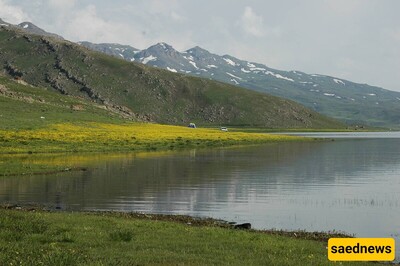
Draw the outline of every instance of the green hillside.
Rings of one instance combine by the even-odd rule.
[[[32,129],[42,128],[51,125],[61,123],[85,123],[90,122],[113,123],[121,124],[124,120],[119,112],[112,110],[107,110],[104,106],[85,100],[81,98],[62,95],[56,92],[40,88],[22,84],[19,82],[8,79],[10,78],[0,76],[0,130],[9,130]]]
[[[253,126],[273,128],[343,128],[343,124],[312,111],[294,102],[265,94],[254,92],[219,82],[174,73],[140,64],[128,62],[96,52],[91,51],[76,44],[49,37],[31,35],[21,30],[10,27],[0,27],[0,61],[5,75],[32,85],[45,88],[49,90],[95,102],[107,110],[133,120],[148,121],[167,124],[185,125],[189,122],[195,122],[202,125],[218,125]]]

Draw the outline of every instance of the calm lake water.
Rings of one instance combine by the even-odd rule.
[[[343,231],[361,237],[394,237],[400,244],[400,133],[338,133],[309,133],[313,137],[334,137],[336,141],[292,143],[280,143],[251,147],[128,155],[108,157],[91,155],[95,159],[93,163],[84,156],[44,158],[51,161],[70,160],[90,166],[88,171],[39,176],[8,177],[0,179],[0,202],[48,204],[74,210],[111,210],[193,215],[219,218],[230,221],[249,222],[256,228],[268,228],[316,231]]]

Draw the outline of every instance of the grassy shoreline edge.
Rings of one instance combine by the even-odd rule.
[[[0,234],[0,262],[8,265],[22,263],[40,262],[44,264],[71,265],[147,264],[169,265],[173,264],[204,265],[218,264],[245,265],[325,265],[332,264],[327,259],[326,242],[329,237],[350,237],[343,234],[333,232],[329,233],[318,232],[264,230],[236,230],[225,221],[208,218],[201,218],[179,215],[171,215],[97,211],[82,212],[60,211],[46,207],[33,206],[1,205],[0,210],[1,229]],[[360,263],[351,262],[344,265],[360,265]],[[361,265],[376,265],[372,263],[364,263]]]

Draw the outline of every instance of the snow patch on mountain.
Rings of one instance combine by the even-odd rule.
[[[289,71],[299,76],[302,76],[302,74],[297,72],[298,71]]]
[[[235,63],[235,62],[228,58],[221,58],[227,62],[227,64],[234,66],[239,65]]]
[[[328,93],[324,93],[325,96],[333,97],[336,95],[334,94]]]
[[[145,64],[146,64],[150,61],[154,61],[157,60],[157,57],[156,57],[152,55],[151,55],[147,57],[142,59],[142,63]]]
[[[215,65],[207,65],[206,67],[210,69],[213,68],[219,68]]]
[[[259,73],[259,71],[265,71],[266,69],[265,68],[255,67],[251,67],[250,69],[251,71],[255,71],[255,72]]]
[[[271,71],[266,71],[265,74],[270,75],[271,75],[277,78],[282,79],[289,81],[294,82],[294,80],[290,78],[283,76],[279,74],[277,74]]]
[[[345,85],[345,84],[342,80],[338,79],[335,79],[334,77],[333,81],[338,84]]]
[[[231,81],[237,85],[240,84],[239,82],[234,79],[231,79]]]
[[[172,72],[177,73],[177,70],[173,68],[167,67],[167,71],[168,70]]]
[[[242,80],[243,79],[239,77],[232,74],[228,72],[226,72],[226,74],[236,79]]]
[[[199,69],[196,64],[195,62],[191,61],[188,62],[196,69]]]
[[[193,56],[189,55],[191,56],[184,56],[182,57],[189,61],[194,61],[194,60]]]
[[[250,73],[252,71],[246,70],[243,68],[241,68],[241,71],[245,73]]]
[[[247,62],[247,66],[250,68],[254,68],[257,67],[253,64],[249,62]]]

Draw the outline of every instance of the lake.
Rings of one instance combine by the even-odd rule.
[[[106,157],[94,155],[88,171],[63,173],[50,175],[0,178],[0,203],[37,203],[55,206],[62,209],[79,210],[109,210],[192,215],[212,217],[237,222],[249,222],[256,228],[319,231],[342,231],[361,237],[394,237],[400,244],[400,133],[305,133],[300,135],[335,138],[335,141],[319,141],[292,143],[277,143],[259,146],[188,151],[133,154]],[[45,160],[68,160],[85,163],[85,155],[53,156]]]

